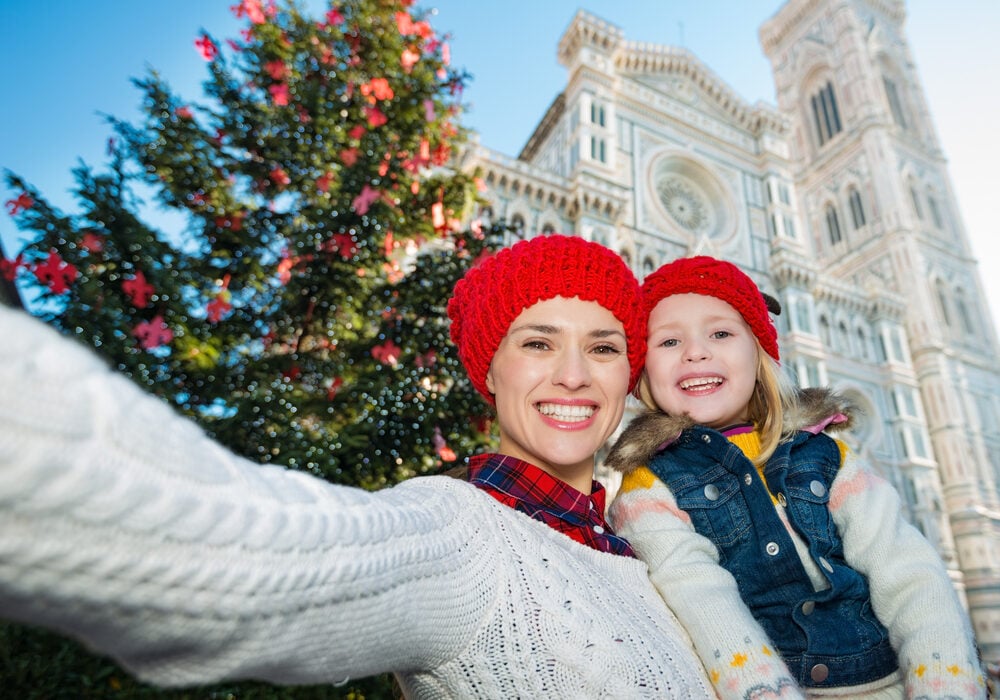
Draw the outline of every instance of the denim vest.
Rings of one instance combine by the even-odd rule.
[[[838,444],[827,435],[800,432],[789,442],[781,444],[764,469],[767,483],[831,587],[815,592],[796,550],[754,465],[722,433],[699,426],[685,430],[678,439],[655,456],[648,467],[668,486],[698,532],[711,540],[719,550],[720,562],[736,579],[741,597],[777,647],[793,675],[803,687],[837,687],[857,685],[877,680],[897,671],[898,663],[886,629],[872,611],[867,579],[845,562],[842,541],[828,509],[829,488],[841,464]]]

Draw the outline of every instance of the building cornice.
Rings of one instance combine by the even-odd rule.
[[[759,38],[765,54],[769,56],[776,51],[786,42],[793,31],[798,29],[808,20],[830,6],[829,0],[790,0],[768,20],[761,25],[759,32]],[[898,24],[902,24],[905,19],[905,6],[903,0],[860,0],[874,10]],[[843,5],[847,5],[849,0],[844,0]]]
[[[624,36],[623,30],[615,25],[585,11],[581,9],[576,14],[558,43],[557,56],[561,65],[567,66],[571,65],[573,58],[584,48],[590,48],[604,54],[611,54]]]
[[[622,29],[585,11],[579,10],[559,42],[558,55],[561,65],[573,67],[581,52],[588,49],[607,57],[617,76],[628,78],[671,75],[684,77],[690,81],[738,126],[756,136],[765,130],[785,135],[789,128],[787,120],[772,106],[762,102],[750,105],[710,69],[686,49],[665,45],[624,40]],[[545,125],[545,119],[536,132],[543,137],[541,130]]]
[[[711,70],[686,49],[671,46],[650,44],[641,42],[622,42],[614,56],[614,66],[620,74],[627,77],[666,75],[680,76],[690,80],[725,113],[738,125],[755,135],[767,129],[783,135],[788,129],[788,121],[771,106],[761,102],[751,106]]]
[[[550,207],[571,221],[583,215],[588,215],[611,221],[617,221],[624,211],[628,201],[628,190],[588,173],[578,173],[571,180],[535,168],[525,161],[514,159],[482,146],[473,146],[462,156],[465,163],[474,163],[488,187],[499,195],[512,198],[520,197],[543,208]]]
[[[531,161],[537,153],[559,121],[565,109],[565,93],[561,92],[553,101],[540,122],[536,127],[518,156],[518,160]]]

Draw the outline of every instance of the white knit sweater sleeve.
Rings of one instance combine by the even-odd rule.
[[[653,584],[687,630],[717,692],[723,700],[746,700],[763,697],[792,699],[804,697],[766,633],[743,603],[733,576],[718,563],[718,551],[709,540],[695,531],[688,516],[680,509],[670,489],[647,468],[641,467],[626,475],[619,491],[609,509],[609,520],[617,532],[629,540],[638,555],[648,566]]]
[[[868,578],[874,612],[888,629],[904,675],[907,696],[936,700],[958,697],[970,699],[986,697],[985,680],[979,663],[969,620],[939,555],[921,533],[903,518],[899,496],[890,484],[862,466],[842,444],[840,449],[846,453],[843,465],[831,487],[830,510],[843,539],[845,558],[850,565]]]
[[[227,452],[167,406],[109,370],[89,351],[22,313],[0,308],[0,615],[59,629],[116,658],[141,678],[164,685],[203,683],[228,678],[256,678],[282,683],[333,682],[390,670],[434,668],[466,646],[495,591],[495,582],[479,570],[487,546],[454,521],[462,516],[456,492],[472,487],[450,479],[419,479],[376,494],[332,485],[301,473],[253,464]]]

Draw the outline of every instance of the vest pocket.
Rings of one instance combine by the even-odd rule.
[[[829,510],[829,491],[823,482],[817,478],[818,471],[801,471],[797,474],[791,472],[786,481],[785,489],[789,500],[788,508],[794,512],[793,521],[803,534],[810,538],[821,538],[829,540],[837,536],[836,528]]]
[[[734,475],[723,470],[715,470],[700,481],[673,488],[678,504],[691,518],[696,531],[712,540],[720,548],[726,548],[748,539],[751,533],[751,524],[748,511],[743,499],[738,482]]]

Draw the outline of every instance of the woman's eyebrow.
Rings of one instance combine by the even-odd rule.
[[[519,332],[533,332],[543,334],[556,334],[560,332],[561,328],[555,325],[543,324],[526,324],[518,326],[511,327],[508,333],[513,334]]]
[[[507,334],[512,334],[520,332],[531,332],[548,335],[554,335],[558,334],[563,330],[561,326],[546,324],[526,324],[518,326],[512,327]],[[619,329],[596,329],[589,332],[588,336],[596,338],[605,338],[616,335],[624,338],[625,334]]]

